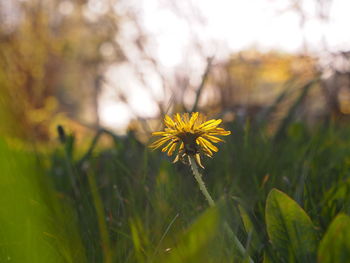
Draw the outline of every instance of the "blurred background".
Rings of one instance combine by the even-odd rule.
[[[182,110],[191,110],[195,103],[202,110],[211,114],[224,114],[227,119],[254,117],[276,99],[288,87],[288,94],[278,114],[282,112],[288,103],[300,90],[300,86],[316,77],[321,79],[310,93],[298,116],[312,122],[329,115],[346,118],[350,110],[349,97],[349,50],[350,36],[345,33],[350,22],[347,12],[350,6],[347,0],[287,0],[281,1],[265,0],[243,1],[162,1],[124,1],[100,0],[78,1],[2,0],[0,4],[1,36],[1,78],[2,96],[7,106],[6,111],[16,119],[15,134],[25,131],[26,135],[41,141],[49,140],[56,125],[68,120],[77,129],[105,127],[124,135],[128,127],[144,132],[151,122],[162,114]]]
[[[286,262],[295,256],[275,252],[265,228],[265,203],[267,194],[275,187],[285,192],[304,209],[314,223],[320,237],[326,232],[330,223],[339,212],[350,214],[350,131],[350,15],[350,1],[346,0],[176,0],[0,0],[0,227],[0,262],[247,262],[247,254],[255,262]],[[210,192],[220,204],[220,209],[206,212],[207,205],[191,176],[189,168],[181,163],[173,165],[165,155],[148,149],[151,132],[162,128],[162,118],[168,113],[200,111],[212,118],[223,118],[223,127],[232,132],[213,159],[204,159],[204,177]],[[246,248],[246,252],[232,255],[232,235],[221,230],[223,219]],[[310,255],[294,262],[316,262],[316,252],[309,248]],[[249,216],[258,231],[247,231],[245,221]],[[179,261],[180,254],[187,257]]]

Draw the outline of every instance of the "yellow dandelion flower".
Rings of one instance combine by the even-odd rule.
[[[223,140],[215,136],[226,136],[231,134],[231,132],[217,126],[223,121],[220,119],[214,119],[207,121],[203,114],[196,112],[190,115],[186,113],[181,116],[179,113],[175,114],[173,119],[167,115],[165,116],[164,121],[165,127],[164,131],[153,132],[152,136],[163,136],[151,144],[150,147],[156,149],[164,145],[161,152],[166,152],[169,157],[177,150],[177,154],[174,163],[179,160],[186,161],[185,156],[194,156],[197,164],[201,167],[204,168],[202,164],[201,165],[200,155],[203,154],[209,157],[213,157],[213,152],[217,152],[218,148],[213,143],[223,142]]]

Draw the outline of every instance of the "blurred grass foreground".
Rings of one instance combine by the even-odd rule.
[[[325,65],[318,56],[307,53],[291,54],[277,51],[263,52],[251,49],[232,54],[226,60],[216,60],[212,57],[201,57],[205,65],[197,82],[191,78],[191,72],[180,71],[169,77],[144,47],[148,35],[136,30],[138,35],[131,44],[143,58],[149,72],[141,72],[126,53],[119,31],[125,21],[135,21],[134,27],[139,30],[132,14],[116,14],[113,4],[94,14],[91,1],[42,1],[26,0],[0,4],[0,262],[157,262],[162,263],[277,262],[350,262],[350,84],[349,52],[328,53],[328,61]],[[121,64],[135,68],[134,78],[148,87],[145,75],[156,75],[161,84],[163,96],[159,97],[150,87],[147,91],[155,109],[155,115],[146,117],[134,110],[127,91],[115,87],[116,103],[126,106],[133,117],[128,128],[121,131],[105,126],[100,119],[103,91],[109,84],[105,72]],[[164,115],[200,112],[212,119],[222,119],[225,131],[215,127],[215,132],[227,135],[216,155],[210,154],[216,147],[203,141],[183,150],[175,164],[164,152],[150,150],[152,132],[163,129]],[[195,171],[213,200],[209,207],[183,155],[199,154],[197,146],[208,154],[195,163],[206,168]],[[172,124],[160,134],[171,140],[172,131],[182,140],[181,128]],[[186,119],[186,131],[190,133],[194,123]],[[118,112],[112,118],[123,118]],[[164,150],[172,153],[173,148]]]

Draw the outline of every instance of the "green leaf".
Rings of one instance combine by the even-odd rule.
[[[182,263],[191,262],[211,262],[213,242],[217,242],[216,237],[217,239],[218,227],[218,212],[216,208],[210,208],[194,222],[190,228],[182,236],[174,246],[168,248],[169,251],[159,255],[157,262],[164,262],[171,263],[184,262]]]
[[[240,205],[238,205],[238,208],[244,225],[246,232],[249,233],[255,231],[254,226],[249,216],[249,215],[244,208]]]
[[[344,214],[339,214],[333,221],[329,227],[320,244],[318,251],[318,262],[326,263],[329,262],[331,263],[336,262],[348,262],[350,258],[350,217]]]
[[[311,220],[304,210],[293,200],[285,194],[277,189],[273,189],[269,194],[267,199],[265,215],[266,217],[267,231],[273,246],[281,258],[288,262],[313,262],[316,256],[317,238],[317,232]]]

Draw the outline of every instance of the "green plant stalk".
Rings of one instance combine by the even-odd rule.
[[[215,203],[208,191],[203,180],[202,179],[202,175],[199,173],[197,164],[193,156],[189,155],[189,160],[192,171],[201,191],[207,200],[210,207],[214,207]],[[225,230],[233,240],[234,243],[236,247],[244,258],[250,263],[254,263],[255,262],[251,259],[246,250],[233,232],[231,228],[227,222],[225,220],[224,224],[224,228]]]
[[[105,215],[103,206],[101,198],[99,194],[94,175],[91,171],[88,174],[88,180],[94,204],[97,215],[97,217],[99,229],[103,252],[104,258],[104,262],[107,263],[112,263],[112,251],[109,237],[107,227],[105,220]]]
[[[189,160],[192,171],[197,182],[201,191],[205,197],[208,202],[210,207],[214,207],[215,205],[215,203],[212,198],[207,189],[203,180],[202,179],[202,175],[199,173],[197,165],[193,156],[189,155]]]

